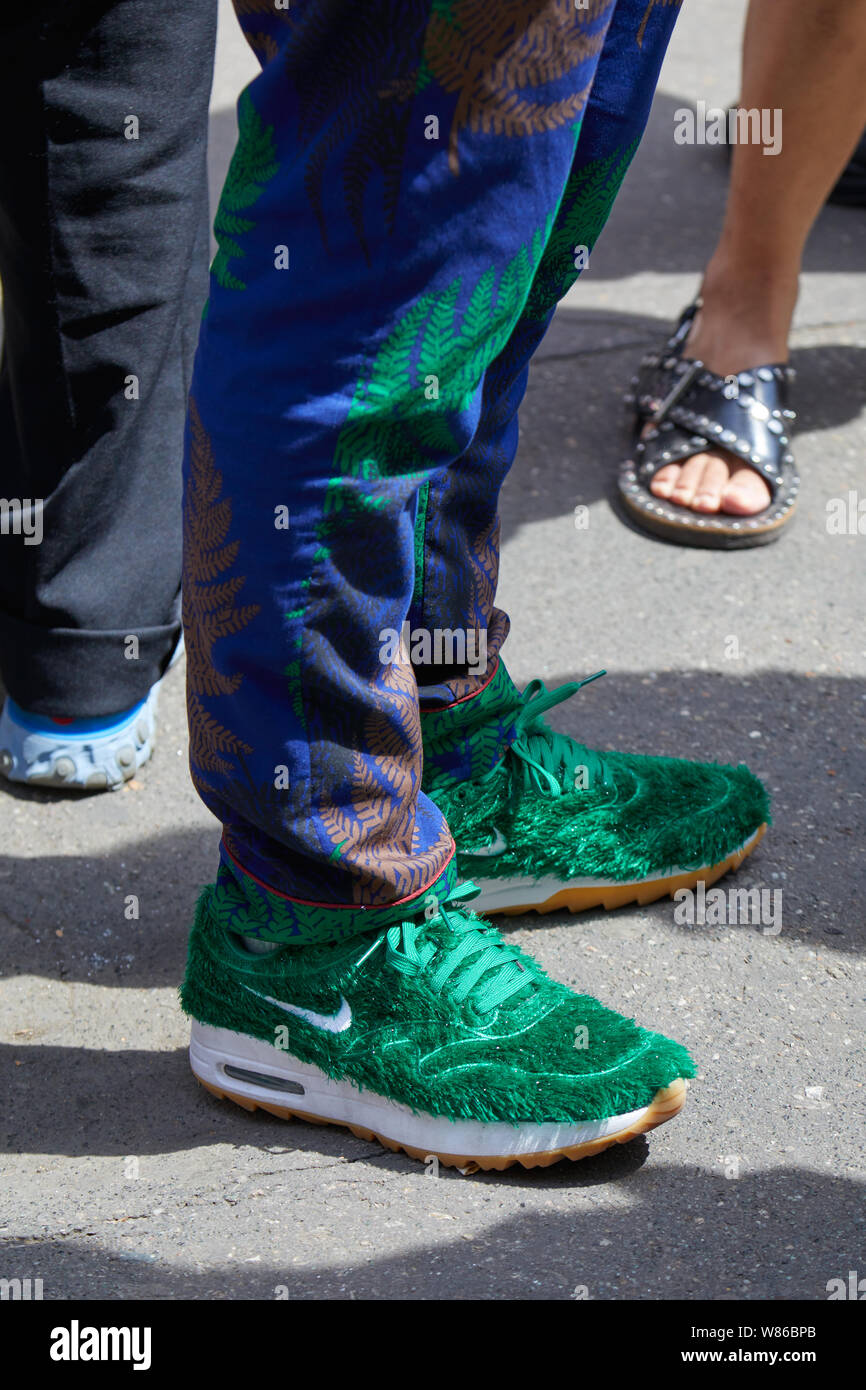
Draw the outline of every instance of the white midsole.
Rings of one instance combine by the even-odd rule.
[[[480,895],[471,902],[472,910],[481,913],[507,907],[529,905],[544,905],[549,899],[566,890],[589,888],[617,888],[648,885],[684,875],[698,873],[703,870],[674,867],[665,872],[626,882],[598,877],[576,877],[565,881],[550,875],[532,881],[524,876],[493,878],[474,878],[473,882],[482,889]],[[759,834],[758,830],[730,854],[738,854],[746,851]],[[715,866],[706,865],[705,872]]]
[[[550,1152],[618,1134],[643,1119],[649,1107],[606,1119],[565,1124],[513,1124],[456,1120],[414,1112],[407,1106],[390,1100],[370,1090],[361,1091],[349,1081],[335,1081],[323,1071],[259,1039],[241,1033],[193,1021],[190,1045],[190,1065],[198,1079],[212,1086],[262,1103],[283,1104],[295,1114],[305,1114],[368,1128],[393,1141],[433,1153],[462,1156],[489,1157]],[[226,1065],[252,1071],[303,1087],[303,1094],[291,1093],[226,1073]]]

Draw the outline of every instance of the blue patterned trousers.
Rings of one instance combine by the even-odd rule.
[[[296,0],[284,11],[267,0],[235,0],[239,18],[263,68],[238,101],[239,137],[215,221],[218,244],[194,371],[185,456],[184,598],[192,775],[198,792],[224,826],[223,855],[232,872],[287,898],[326,904],[385,905],[418,895],[441,876],[454,850],[441,814],[423,791],[418,686],[437,681],[447,701],[470,698],[495,671],[509,619],[495,605],[498,564],[498,493],[517,449],[517,415],[532,354],[601,230],[645,125],[678,0],[364,0]],[[409,631],[466,633],[466,652],[414,653],[382,636]]]

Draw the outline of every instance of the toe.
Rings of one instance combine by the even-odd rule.
[[[656,496],[663,498],[669,498],[677,484],[681,470],[678,464],[669,464],[660,469],[653,478],[650,484],[650,491]]]
[[[722,510],[727,513],[739,515],[752,515],[762,511],[768,506],[771,500],[770,490],[764,478],[753,469],[748,467],[740,467],[733,471],[729,481],[722,494],[720,504]]]
[[[679,478],[671,494],[672,500],[680,505],[690,506],[703,474],[704,468],[704,456],[698,455],[688,459],[681,469]]]
[[[723,457],[709,454],[698,456],[703,462],[703,472],[695,491],[692,504],[694,510],[706,513],[714,513],[719,511],[723,494],[730,477],[728,464]]]

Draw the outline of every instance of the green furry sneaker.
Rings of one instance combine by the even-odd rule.
[[[464,906],[477,889],[466,883],[438,902],[434,894],[396,910],[316,909],[316,930],[326,929],[325,916],[368,928],[344,939],[300,946],[276,944],[267,955],[250,949],[244,936],[244,889],[222,870],[217,882],[200,895],[181,1000],[192,1021],[190,1056],[193,1073],[208,1090],[245,1108],[346,1126],[359,1137],[466,1170],[547,1166],[562,1158],[579,1159],[654,1128],[680,1111],[694,1066],[686,1049],[550,979],[535,962]],[[305,907],[292,902],[295,917]]]
[[[475,909],[486,914],[615,908],[634,901],[644,904],[704,881],[706,887],[737,866],[759,843],[769,823],[769,799],[761,782],[746,768],[626,753],[593,751],[549,727],[542,716],[589,682],[585,680],[548,691],[542,681],[532,681],[523,694],[516,690],[500,660],[489,682],[477,694],[446,706],[425,702],[425,690],[420,691],[424,758],[424,789],[441,808],[457,844],[459,873],[481,885]]]

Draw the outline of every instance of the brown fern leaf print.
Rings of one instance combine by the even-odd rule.
[[[241,684],[242,674],[229,675],[217,669],[213,660],[213,645],[221,638],[241,631],[260,610],[257,604],[239,605],[235,602],[246,582],[245,577],[229,575],[237,557],[239,542],[227,540],[232,520],[231,500],[222,497],[222,476],[215,466],[212,448],[195,403],[191,398],[189,406],[191,440],[184,517],[184,558],[183,613],[187,659],[187,679],[191,761],[200,768],[225,775],[232,770],[226,756],[252,752],[251,747],[234,735],[208,712],[200,697],[233,694]]]
[[[500,521],[498,515],[483,532],[472,541],[469,554],[472,584],[472,611],[476,628],[484,630],[486,637],[487,669],[484,673],[454,678],[447,682],[454,700],[458,700],[475,693],[486,678],[508,633],[510,623],[505,613],[493,606],[498,581],[500,542]]]
[[[431,17],[424,58],[435,80],[445,91],[459,94],[449,133],[449,166],[454,175],[459,172],[459,135],[465,129],[515,138],[552,130],[577,120],[584,107],[592,83],[555,101],[531,96],[532,91],[559,80],[601,50],[607,26],[600,25],[596,33],[589,32],[593,19],[611,9],[611,0],[591,0],[585,30],[575,31],[573,0],[471,0],[455,0],[447,11],[437,9]]]
[[[279,49],[277,42],[269,33],[247,33],[247,41],[263,67],[278,55]]]
[[[340,864],[356,876],[352,898],[356,903],[379,904],[412,894],[439,874],[447,857],[452,839],[444,824],[435,843],[423,852],[419,850],[415,828],[415,810],[419,788],[413,769],[421,765],[421,731],[414,674],[404,649],[396,661],[386,668],[379,688],[384,709],[366,719],[363,732],[364,753],[354,753],[351,766],[351,800],[348,806],[329,805],[320,808],[320,821],[330,841],[341,849]]]
[[[366,258],[373,253],[367,239],[372,217],[382,220],[382,231],[389,236],[395,224],[413,100],[421,77],[421,59],[431,0],[377,0],[376,6],[350,5],[344,0],[310,0],[296,9],[292,40],[286,51],[286,73],[298,99],[297,140],[304,157],[304,188],[318,223],[323,244],[329,248],[329,191],[342,190],[344,208]],[[334,42],[335,29],[339,30],[340,42]]]
[[[275,38],[266,31],[257,32],[243,25],[244,16],[261,16],[266,21],[277,21],[290,26],[293,18],[289,9],[277,8],[272,0],[233,0],[235,11],[247,41],[262,67],[275,58],[279,52],[279,46]]]
[[[499,558],[500,522],[497,516],[484,531],[473,541],[469,557],[472,571],[473,609],[476,622],[485,627],[492,610],[498,578]]]
[[[187,703],[188,721],[191,747],[194,751],[194,760],[198,768],[226,776],[234,770],[232,762],[220,754],[240,755],[252,753],[252,748],[224,727],[208,713],[198,696],[189,690]]]
[[[636,37],[636,41],[639,48],[642,47],[643,40],[647,25],[655,8],[660,7],[664,8],[674,3],[679,8],[682,4],[684,0],[649,0],[645,11]]]

